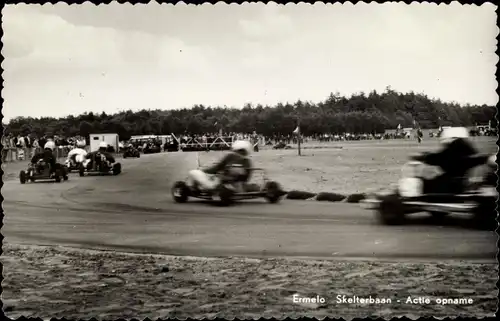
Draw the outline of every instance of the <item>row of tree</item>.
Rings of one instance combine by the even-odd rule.
[[[368,94],[360,93],[347,98],[333,93],[324,101],[317,103],[303,101],[267,106],[246,104],[242,109],[196,105],[192,109],[127,111],[109,115],[103,112],[99,115],[92,112],[58,119],[49,117],[38,118],[20,117],[11,120],[5,127],[7,133],[26,135],[31,134],[38,137],[45,135],[58,135],[69,136],[80,135],[87,136],[92,133],[118,133],[121,140],[126,140],[132,135],[180,134],[187,133],[193,134],[212,133],[222,130],[227,132],[250,133],[254,131],[267,136],[288,135],[295,129],[300,118],[301,130],[304,135],[355,133],[382,133],[387,129],[395,129],[399,124],[404,127],[412,127],[416,124],[422,128],[436,128],[440,126],[472,126],[492,122],[492,126],[496,126],[496,107],[484,105],[480,106],[461,106],[456,103],[448,103],[415,93],[399,93],[388,87],[383,93],[372,92]]]

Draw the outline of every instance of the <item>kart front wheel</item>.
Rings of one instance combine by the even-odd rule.
[[[84,176],[85,172],[85,167],[83,163],[82,162],[79,166],[78,171],[79,169],[79,176],[82,177]]]
[[[282,195],[282,190],[279,184],[279,183],[272,181],[266,183],[265,188],[265,197],[268,202],[272,204],[279,202]]]
[[[399,225],[404,223],[405,218],[405,214],[401,200],[398,194],[393,194],[382,197],[381,201],[377,210],[377,216],[380,222],[385,225]]]
[[[189,188],[186,183],[182,181],[177,181],[174,185],[171,191],[173,199],[178,203],[183,203],[187,202],[189,195]]]
[[[25,184],[27,179],[26,174],[27,173],[23,170],[21,171],[20,172],[20,176],[19,174],[20,182],[21,184]]]
[[[64,181],[67,181],[69,179],[68,175],[70,171],[69,170],[67,167],[64,167],[63,170],[63,177]]]

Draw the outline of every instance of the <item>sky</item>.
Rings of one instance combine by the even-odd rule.
[[[496,6],[488,2],[480,6],[455,3],[450,5],[389,3],[383,4],[293,4],[283,5],[258,3],[239,5],[220,2],[215,5],[158,4],[136,5],[113,3],[109,5],[69,5],[59,2],[55,5],[6,5],[2,11],[4,88],[2,92],[4,122],[18,116],[45,117],[61,117],[89,112],[110,114],[123,110],[191,108],[194,104],[242,107],[246,103],[269,105],[300,100],[316,102],[322,101],[332,92],[348,96],[358,92],[383,91],[387,85],[400,92],[420,92],[445,101],[462,103],[497,105],[496,57]]]

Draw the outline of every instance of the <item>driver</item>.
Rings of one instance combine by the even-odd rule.
[[[53,154],[53,152],[56,147],[54,142],[52,141],[48,141],[44,146],[44,150],[41,152],[37,153],[32,157],[31,161],[31,165],[34,166],[41,160],[42,160],[47,164],[50,166],[50,173],[52,174],[55,170],[56,164],[56,160]],[[43,171],[44,167],[37,167],[37,171],[39,172]]]
[[[227,154],[217,163],[208,168],[201,170],[191,170],[189,173],[189,180],[188,185],[194,188],[200,187],[205,190],[214,190],[222,181],[217,177],[215,175],[222,172],[224,181],[228,181],[240,183],[245,183],[250,179],[252,164],[249,158],[253,148],[252,144],[248,141],[243,140],[239,140],[232,143],[231,152]]]
[[[95,161],[97,166],[101,168],[102,162],[101,156],[103,156],[105,159],[107,161],[110,163],[114,163],[115,161],[114,157],[109,153],[107,152],[108,146],[109,145],[105,142],[101,142],[99,145],[99,149],[96,151],[86,154],[85,159],[90,160],[89,166],[92,166],[92,161],[96,160]]]
[[[467,172],[475,166],[479,165],[472,162],[474,156],[479,155],[469,138],[469,133],[467,129],[463,127],[451,127],[443,130],[440,139],[441,149],[434,153],[428,153],[421,155],[413,156],[412,159],[423,162],[429,165],[440,167],[443,173],[435,178],[424,182],[424,193],[462,193],[465,187],[465,180]]]
[[[83,141],[78,141],[76,144],[76,148],[73,149],[68,153],[67,160],[73,164],[81,163],[84,159],[88,152],[83,149],[85,146],[85,142]]]

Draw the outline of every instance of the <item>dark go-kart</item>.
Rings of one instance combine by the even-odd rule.
[[[140,158],[140,154],[139,150],[131,146],[125,148],[123,154],[123,158],[131,157],[136,158]]]
[[[425,185],[432,173],[428,169],[428,165],[417,161],[410,161],[403,166],[403,176],[399,182],[397,188],[382,193],[370,195],[362,201],[363,207],[374,210],[379,221],[385,225],[397,225],[404,224],[407,214],[426,212],[439,219],[453,213],[472,214],[473,221],[477,227],[496,230],[497,224],[496,200],[498,196],[496,189],[496,178],[495,169],[489,169],[480,182],[468,182],[464,189],[458,193],[444,192],[427,192]],[[471,168],[482,165],[486,156],[480,155],[471,158]]]
[[[41,160],[36,165],[29,164],[27,171],[22,170],[19,176],[21,184],[25,184],[28,180],[32,182],[43,180],[53,180],[58,183],[64,180],[68,180],[68,173],[64,167],[60,164],[56,164],[56,167],[54,171],[51,171],[51,165]]]
[[[143,149],[143,153],[145,154],[149,154],[160,153],[161,151],[161,146],[159,146],[155,144],[150,144],[152,145],[145,146],[147,147]]]
[[[222,174],[217,175],[221,182],[218,187],[210,191],[203,191],[197,188],[190,188],[185,181],[177,181],[172,188],[172,195],[174,200],[178,203],[183,203],[187,202],[189,197],[213,201],[222,206],[228,206],[239,200],[253,199],[258,198],[264,198],[270,203],[278,203],[284,194],[279,183],[269,180],[264,170],[259,168],[253,168],[251,172],[260,172],[262,175],[262,183],[260,186],[255,184],[239,184],[226,175]]]
[[[110,163],[103,154],[96,154],[90,159],[85,160],[84,162],[80,164],[79,171],[79,176],[83,177],[85,174],[104,175],[119,175],[121,172],[121,163],[118,162],[114,163]],[[99,156],[100,162],[96,161]]]

